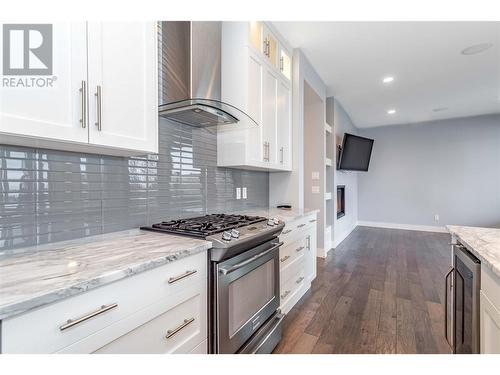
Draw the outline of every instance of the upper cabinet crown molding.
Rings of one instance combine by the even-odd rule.
[[[0,88],[0,127],[1,143],[46,148],[116,155],[137,155],[158,152],[157,85],[157,24],[153,22],[94,23],[78,22],[52,23],[53,52],[53,86],[49,87]]]
[[[240,108],[251,116],[260,125],[255,128],[239,128],[234,126],[220,127],[218,131],[218,166],[256,170],[279,171],[292,171],[291,126],[291,53],[287,46],[268,23],[258,22],[222,22],[221,62],[221,88],[222,100]]]

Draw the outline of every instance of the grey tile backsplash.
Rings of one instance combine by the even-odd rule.
[[[184,217],[219,212],[231,212],[257,207],[268,207],[269,173],[217,168],[217,140],[215,129],[200,129],[178,124],[161,119],[159,133],[159,154],[127,158],[0,145],[0,250],[5,250],[133,228],[176,217]],[[235,187],[248,186],[248,200],[235,200]]]

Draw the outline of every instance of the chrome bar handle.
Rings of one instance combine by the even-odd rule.
[[[284,147],[281,147],[280,150],[281,157],[280,158],[280,163],[283,164],[284,162]]]
[[[300,251],[304,250],[304,246],[300,246],[300,247],[296,249],[296,252],[302,252]]]
[[[274,246],[240,263],[239,263],[227,268],[222,268],[218,271],[224,275],[226,275],[233,272],[258,259],[264,256],[270,252],[278,248],[284,244],[284,242],[281,242],[277,243],[273,243]]]
[[[307,242],[307,250],[310,251],[311,249],[311,237],[309,234],[306,238]]]
[[[95,124],[100,132],[102,129],[102,87],[99,85],[97,85],[95,96],[96,98],[96,120]]]
[[[454,267],[450,267],[448,271],[445,276],[445,289],[444,310],[444,315],[445,319],[444,330],[444,335],[447,342],[450,346],[452,346],[449,340],[448,335],[448,280],[451,274],[454,270]],[[451,288],[451,283],[450,286]]]
[[[167,330],[165,338],[168,339],[169,339],[186,327],[193,322],[194,322],[195,318],[193,317],[189,319],[184,319],[183,323],[179,326],[172,330]]]
[[[312,219],[308,221],[311,223],[313,223],[317,221],[316,219]]]
[[[286,257],[280,258],[280,262],[282,262],[282,263],[289,259],[291,257],[288,255],[284,256]]]
[[[292,231],[290,228],[289,230],[285,230],[281,233],[284,235],[292,232]]]
[[[285,299],[290,293],[290,291],[288,290],[286,291],[280,296],[282,298],[280,299]]]
[[[306,224],[303,223],[303,224],[298,225],[297,228],[300,228],[305,226]]]
[[[173,284],[185,278],[197,273],[197,270],[188,270],[183,274],[178,276],[172,277],[170,277],[168,281],[169,284]]]
[[[81,94],[81,117],[80,121],[81,125],[82,128],[86,128],[87,124],[87,84],[85,80],[81,80],[81,86],[79,90]]]
[[[283,72],[284,68],[284,60],[283,56],[281,57],[280,58],[280,71]]]
[[[59,328],[61,332],[66,330],[77,325],[95,317],[111,310],[119,306],[116,302],[112,304],[108,305],[102,305],[99,309],[74,320],[72,319],[67,320],[67,323],[63,324]]]
[[[296,284],[300,284],[304,279],[304,277],[298,277],[300,278],[296,280]]]

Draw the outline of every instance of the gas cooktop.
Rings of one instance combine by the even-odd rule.
[[[183,219],[165,221],[154,224],[150,227],[144,227],[140,229],[143,229],[174,234],[178,234],[203,238],[214,234],[249,225],[268,220],[264,217],[243,215],[225,214],[211,214],[203,216]]]

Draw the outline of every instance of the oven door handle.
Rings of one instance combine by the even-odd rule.
[[[237,270],[254,261],[264,256],[274,250],[278,248],[284,244],[284,242],[281,242],[277,243],[273,243],[274,246],[244,261],[227,268],[222,268],[218,271],[224,275],[226,275]]]

